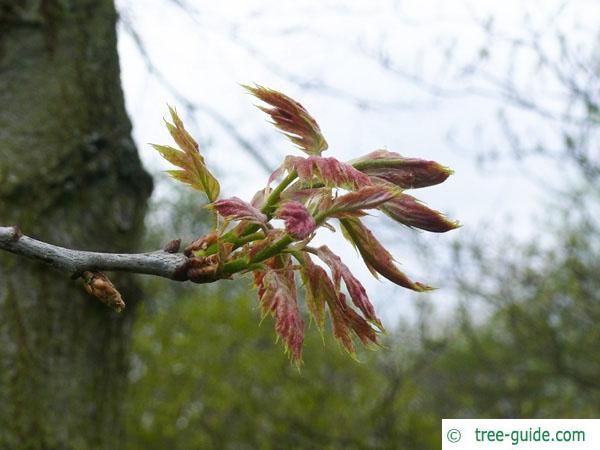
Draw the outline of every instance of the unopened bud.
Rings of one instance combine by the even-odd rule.
[[[125,308],[125,304],[120,294],[106,275],[100,272],[85,271],[82,275],[85,290],[105,304],[120,313]]]
[[[420,188],[439,184],[446,180],[454,171],[433,161],[404,157],[397,153],[391,152],[384,150],[377,150],[351,162],[354,167],[369,176],[373,182],[380,180],[391,183],[403,189]]]
[[[448,219],[441,213],[428,207],[412,196],[405,194],[401,195],[385,203],[380,209],[394,220],[405,225],[432,232],[443,233],[461,227],[457,221],[452,221]]]

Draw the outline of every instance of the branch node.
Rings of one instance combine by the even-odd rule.
[[[219,263],[220,259],[218,253],[203,257],[193,257],[189,258],[188,263],[187,275],[190,281],[197,283],[205,283],[212,282],[220,278],[219,275]]]
[[[186,260],[186,261],[174,270],[173,274],[172,279],[176,281],[188,281],[189,279],[187,273],[189,265],[189,260]]]

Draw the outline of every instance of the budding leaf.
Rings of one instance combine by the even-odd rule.
[[[294,275],[292,271],[285,271],[269,270],[260,281],[262,286],[260,300],[261,309],[264,316],[271,314],[274,316],[276,323],[275,328],[278,335],[283,341],[286,351],[294,362],[298,365],[301,363],[302,355],[302,349],[304,338],[304,322],[300,314],[297,302],[296,286],[294,280]]]
[[[456,221],[452,221],[448,219],[441,213],[435,210],[431,209],[415,198],[407,194],[402,194],[380,206],[381,210],[394,220],[407,226],[421,229],[432,232],[443,233],[457,228],[461,225]]]
[[[219,200],[215,202],[211,205],[221,216],[229,220],[246,220],[262,224],[266,223],[268,219],[267,216],[254,206],[236,197],[230,197],[232,198]]]
[[[298,240],[303,240],[310,236],[315,230],[317,226],[314,218],[313,217],[303,204],[296,201],[289,201],[280,206],[274,215],[278,218],[284,220],[285,224],[286,230],[291,236]]]
[[[317,255],[330,267],[335,287],[338,292],[341,278],[343,280],[354,304],[362,313],[366,319],[374,324],[383,331],[383,327],[380,320],[377,317],[373,306],[369,299],[364,287],[356,277],[351,273],[349,269],[342,261],[340,257],[335,254],[326,246],[322,246],[317,249]]]
[[[266,107],[259,106],[260,109],[270,115],[274,125],[278,128],[297,146],[306,153],[310,155],[319,155],[329,147],[316,121],[301,104],[281,92],[257,85],[253,86],[242,86],[255,96],[270,106]]]
[[[253,197],[251,201],[252,206],[253,206],[257,208],[262,208],[264,205],[269,195],[271,194],[272,190],[270,187],[266,187],[256,192]]]
[[[375,208],[397,197],[401,192],[394,187],[387,185],[374,185],[364,187],[354,192],[350,192],[341,196],[334,200],[328,212],[329,216],[341,218],[365,214],[362,210]]]
[[[334,336],[348,353],[355,356],[355,350],[352,338],[354,332],[364,345],[372,343],[377,344],[377,331],[371,326],[367,320],[346,304],[345,295],[339,291],[339,277],[334,283],[323,268],[313,263],[308,254],[303,253],[298,257],[302,265],[301,273],[307,293],[306,297],[309,309],[320,331],[323,332],[324,326],[324,309],[326,304],[331,318]],[[367,298],[366,303],[361,305],[367,313],[368,319],[383,331],[381,324],[375,316],[372,306]],[[338,276],[345,279],[349,276],[349,271],[342,268],[336,261],[332,270],[335,274],[334,279]],[[351,293],[357,286],[349,277],[347,287]],[[331,257],[338,258],[334,254],[323,250],[323,256],[329,259]],[[362,295],[367,296],[362,287]],[[359,295],[355,291],[353,295]]]
[[[397,153],[384,150],[377,150],[350,162],[355,168],[368,175],[373,181],[382,180],[393,184],[403,189],[420,188],[435,185],[443,182],[453,173],[451,169],[445,167],[434,161],[425,160],[413,158],[407,158]]]
[[[355,348],[352,339],[352,331],[356,334],[360,340],[364,345],[373,344],[378,345],[377,333],[364,318],[359,315],[351,308],[347,304],[345,295],[342,293],[335,293],[331,281],[323,284],[325,296],[332,321],[334,337],[338,340],[349,354],[355,357]]]
[[[323,280],[328,279],[327,274],[323,268],[313,263],[309,255],[303,252],[296,256],[299,258],[302,265],[300,272],[303,283],[306,290],[306,300],[309,311],[312,317],[321,333],[324,331],[325,313],[325,308],[326,302],[324,294],[324,289],[322,286]]]
[[[173,108],[169,107],[170,113],[173,123],[166,122],[166,125],[171,135],[181,150],[169,146],[150,144],[168,161],[182,170],[167,171],[171,176],[179,181],[189,185],[193,188],[206,194],[210,202],[215,201],[219,194],[220,190],[220,186],[218,182],[208,169],[202,156],[199,151],[199,147],[197,143],[185,129],[183,123]]]
[[[310,183],[315,182],[323,184],[330,187],[337,187],[353,190],[372,184],[369,177],[356,169],[349,164],[338,160],[332,157],[311,156],[307,158],[292,156],[287,156],[282,167],[290,172],[296,171],[300,180]]]
[[[374,236],[370,230],[365,227],[359,219],[355,218],[345,218],[340,220],[344,236],[357,248],[365,263],[373,275],[381,274],[386,278],[400,286],[420,292],[430,290],[433,288],[418,282],[413,282],[402,272],[396,266],[392,256]]]
[[[324,291],[332,322],[333,332],[334,337],[336,338],[348,353],[354,357],[356,356],[355,348],[352,340],[351,331],[348,321],[344,314],[344,309],[340,302],[340,297],[344,294],[336,294],[330,282],[324,285]]]

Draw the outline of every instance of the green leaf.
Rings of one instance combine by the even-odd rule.
[[[218,181],[208,169],[200,152],[198,144],[186,130],[175,109],[169,106],[169,110],[173,123],[165,122],[168,129],[171,135],[181,150],[165,145],[151,144],[153,148],[159,152],[163,158],[181,169],[167,171],[172,177],[179,181],[188,185],[197,190],[205,193],[212,204],[218,197],[220,192],[220,186]]]

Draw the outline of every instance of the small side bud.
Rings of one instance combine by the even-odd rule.
[[[179,251],[181,243],[181,239],[177,239],[171,241],[167,243],[163,249],[164,252],[169,253],[176,253]]]
[[[120,312],[125,308],[125,304],[120,294],[106,275],[100,272],[85,271],[82,275],[85,291],[97,298],[103,303],[118,312]]]
[[[13,242],[17,242],[23,235],[23,234],[20,229],[17,225],[13,225],[15,226],[12,226],[12,234],[11,239]]]

